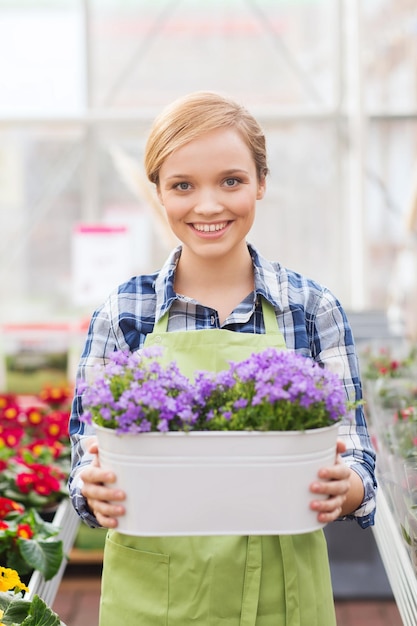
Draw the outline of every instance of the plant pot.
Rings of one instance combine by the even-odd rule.
[[[317,514],[309,509],[309,505],[313,497],[309,489],[320,468],[334,463],[338,428],[337,424],[329,427],[305,431],[274,432],[236,431],[146,433],[117,435],[113,430],[97,427],[100,462],[105,469],[114,471],[117,478],[116,486],[126,492],[126,514],[119,518],[118,530],[122,533],[141,536],[294,534],[310,532],[323,527],[317,520]]]

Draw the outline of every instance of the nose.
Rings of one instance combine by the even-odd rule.
[[[201,189],[198,195],[194,209],[197,214],[204,215],[210,215],[220,213],[222,212],[224,207],[220,200],[219,196],[214,189],[203,188],[205,189]]]

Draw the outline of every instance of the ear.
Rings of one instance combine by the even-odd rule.
[[[159,201],[162,206],[164,206],[163,199],[162,201],[162,196],[159,184],[156,184],[156,193]]]
[[[258,183],[257,200],[261,200],[264,196],[266,189],[266,177],[264,176],[262,176]]]

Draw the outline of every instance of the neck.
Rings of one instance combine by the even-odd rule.
[[[204,257],[193,255],[191,251],[187,248],[183,249],[181,255],[176,272],[175,285],[177,292],[194,297],[191,292],[196,288],[200,291],[204,288],[212,288],[220,292],[232,285],[234,288],[238,284],[244,285],[251,284],[251,289],[253,289],[253,266],[251,257],[246,244],[242,246],[231,253],[228,253],[227,257]]]

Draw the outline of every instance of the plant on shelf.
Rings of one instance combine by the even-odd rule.
[[[230,368],[217,374],[205,371],[197,372],[193,381],[182,375],[173,361],[164,367],[159,360],[162,354],[161,348],[144,348],[141,353],[126,353],[121,351],[113,353],[104,369],[98,369],[96,378],[92,382],[80,384],[78,391],[83,394],[84,411],[83,420],[124,433],[206,430],[304,430],[329,426],[340,420],[352,407],[346,400],[344,388],[338,376],[309,359],[293,352],[268,349],[241,362],[231,363]]]
[[[0,626],[59,626],[62,624],[57,614],[36,594],[31,600],[26,600],[24,594],[29,591],[28,587],[21,581],[19,575],[16,570],[0,566]]]
[[[363,378],[366,380],[376,380],[382,378],[400,378],[408,375],[417,362],[417,348],[415,345],[408,348],[405,356],[399,356],[395,354],[393,348],[388,346],[382,346],[377,349],[367,346],[360,354],[361,360],[363,364]]]
[[[404,409],[417,402],[417,384],[416,380],[417,354],[417,346],[412,346],[396,352],[402,352],[405,356],[394,355],[394,349],[390,347],[381,347],[376,350],[369,347],[362,351],[361,356],[362,364],[366,414],[371,424],[383,435],[384,431],[392,422],[392,411]]]
[[[20,397],[9,394],[0,394],[0,493],[25,505],[42,510],[55,506],[67,496],[66,482],[68,478],[70,450],[67,428],[70,409],[64,405],[68,399],[68,392],[59,388],[46,388],[40,398],[29,404]]]
[[[62,540],[58,539],[59,528],[44,520],[35,509],[26,509],[19,503],[6,497],[0,497],[0,563],[6,567],[15,569],[22,575],[30,574],[35,570],[39,571],[43,576],[45,580],[49,580],[55,576],[59,569],[63,558],[63,547]]]

